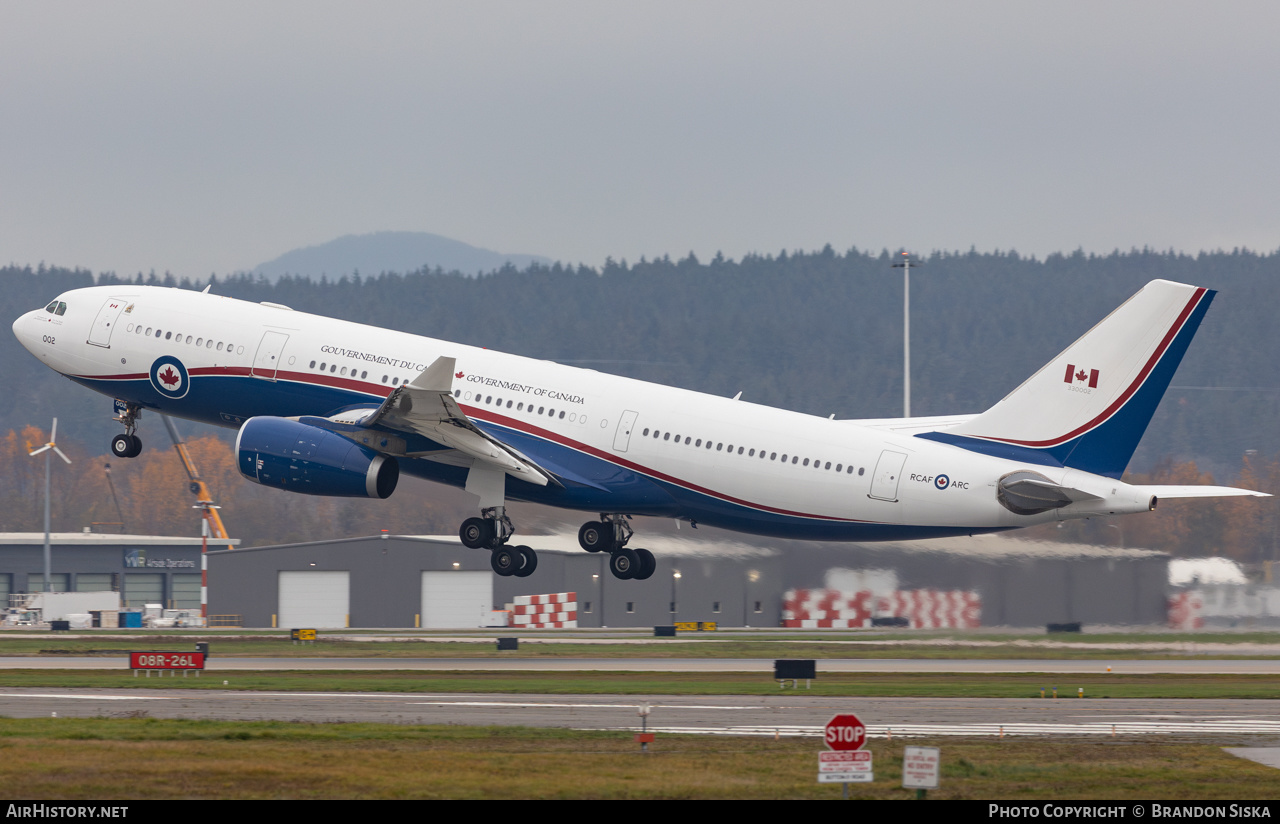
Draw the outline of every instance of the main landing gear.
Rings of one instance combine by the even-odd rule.
[[[124,411],[113,419],[123,424],[126,428],[126,432],[115,436],[111,442],[111,451],[117,458],[131,458],[136,457],[142,452],[142,442],[136,434],[137,420],[141,413],[141,408],[135,404],[126,404]]]
[[[491,550],[491,566],[494,572],[501,576],[528,577],[537,568],[537,555],[529,546],[506,546],[507,542],[514,533],[513,524],[505,514],[505,507],[498,506],[482,509],[482,517],[466,519],[461,526],[459,535],[463,545],[473,549],[487,548]]]
[[[609,568],[612,574],[622,580],[645,580],[652,576],[656,568],[656,560],[651,552],[642,548],[630,549],[626,546],[633,534],[625,515],[602,513],[600,521],[587,522],[580,528],[578,538],[581,547],[588,552],[610,552]]]

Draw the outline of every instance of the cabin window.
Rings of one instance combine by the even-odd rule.
[[[709,451],[712,447],[712,442],[708,440],[706,443],[706,447]]]
[[[512,400],[508,400],[506,404],[507,409],[508,408],[512,408],[514,402]]]
[[[646,436],[648,436],[650,432],[649,428],[645,428],[643,431],[642,436],[648,437]]]
[[[309,368],[314,369],[316,366],[316,361],[312,360],[309,365]]]
[[[157,328],[155,332],[155,337],[160,338],[162,333],[162,331]]]
[[[367,378],[367,371],[362,371],[360,376],[362,380],[363,379]]]
[[[788,456],[784,453],[781,457],[781,461],[785,463],[787,460]]]
[[[659,438],[661,433],[655,429],[654,434],[654,438],[657,439]],[[669,437],[669,432],[668,435]]]
[[[517,405],[517,411],[523,411],[523,402],[522,402]]]
[[[381,381],[384,385],[388,382],[389,376],[384,374],[382,377]]]
[[[865,473],[865,468],[860,467],[858,471],[858,475],[861,476]]]
[[[797,463],[798,459],[798,456],[793,456],[791,462],[793,465]],[[806,465],[807,463],[807,458],[806,460]]]
[[[347,369],[346,367],[342,367],[340,371],[340,375],[345,376],[347,373]]]
[[[803,459],[803,466],[807,467],[808,466],[810,462],[808,458]]]
[[[222,351],[223,349],[224,344],[222,342],[218,342],[217,347],[217,351]]]
[[[754,457],[755,455],[755,449],[753,448],[749,450],[748,456],[750,457]]]
[[[537,413],[538,414],[540,415],[544,413],[544,411],[545,407],[539,407]]]
[[[744,448],[740,446],[738,448],[738,454],[741,455],[743,454]]]
[[[701,447],[702,443],[701,439],[697,439],[696,443],[695,441],[695,446],[697,447]]]
[[[731,443],[726,450],[727,451],[731,453],[733,450],[733,446]]]
[[[192,342],[192,336],[188,335],[187,335],[184,342],[187,344],[191,344]]]
[[[394,386],[398,385],[399,381],[399,379],[397,375],[396,377],[392,377],[392,385]]]
[[[723,443],[719,443],[715,446],[717,451],[722,451],[723,445]]]
[[[203,339],[204,338],[200,337],[196,339],[196,346],[199,347],[203,346]]]
[[[212,349],[214,344],[214,342],[211,338],[206,341],[205,347],[208,349]]]
[[[831,463],[830,462],[826,462],[824,469],[828,471],[831,467]]]
[[[686,436],[683,442],[687,445],[691,443],[692,438],[688,436]]]
[[[329,370],[331,374],[336,372],[337,368],[337,364],[334,364],[330,366],[330,370]]]
[[[560,412],[558,417],[561,419],[565,419],[566,412],[562,410]]]
[[[776,452],[770,454],[770,460],[776,460],[777,456]]]
[[[663,440],[666,441],[670,440],[671,434],[672,433],[668,432],[663,435]]]

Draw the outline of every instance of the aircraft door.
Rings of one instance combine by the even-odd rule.
[[[615,436],[613,448],[619,452],[626,452],[628,448],[630,436],[638,416],[637,412],[628,410],[623,412]]]
[[[109,349],[111,333],[122,311],[128,303],[128,298],[109,298],[98,313],[93,323],[87,343]]]
[[[284,347],[289,335],[280,332],[272,331],[266,331],[259,345],[251,371],[253,376],[274,381]]]
[[[871,489],[869,493],[870,498],[889,501],[896,501],[901,472],[907,457],[906,453],[884,450],[877,463],[872,479]]]

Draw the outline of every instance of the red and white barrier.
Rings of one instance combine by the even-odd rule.
[[[803,590],[790,590],[784,595],[783,626],[797,628],[851,628],[870,627],[872,618],[907,618],[909,628],[975,628],[981,626],[981,596],[974,591],[898,590],[884,596],[875,596],[869,591],[850,592],[834,590]]]
[[[506,605],[510,615],[510,626],[522,628],[577,628],[577,607],[576,592],[561,593],[516,596],[511,604]]]
[[[1204,603],[1202,594],[1198,591],[1191,590],[1176,593],[1168,598],[1168,620],[1170,628],[1184,630],[1204,628],[1204,620],[1203,615]]]

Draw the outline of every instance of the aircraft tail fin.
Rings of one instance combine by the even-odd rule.
[[[1213,290],[1156,279],[1148,284],[992,408],[953,428],[918,435],[975,451],[1038,464],[1064,466],[1114,478],[1121,476],[1215,294]]]

